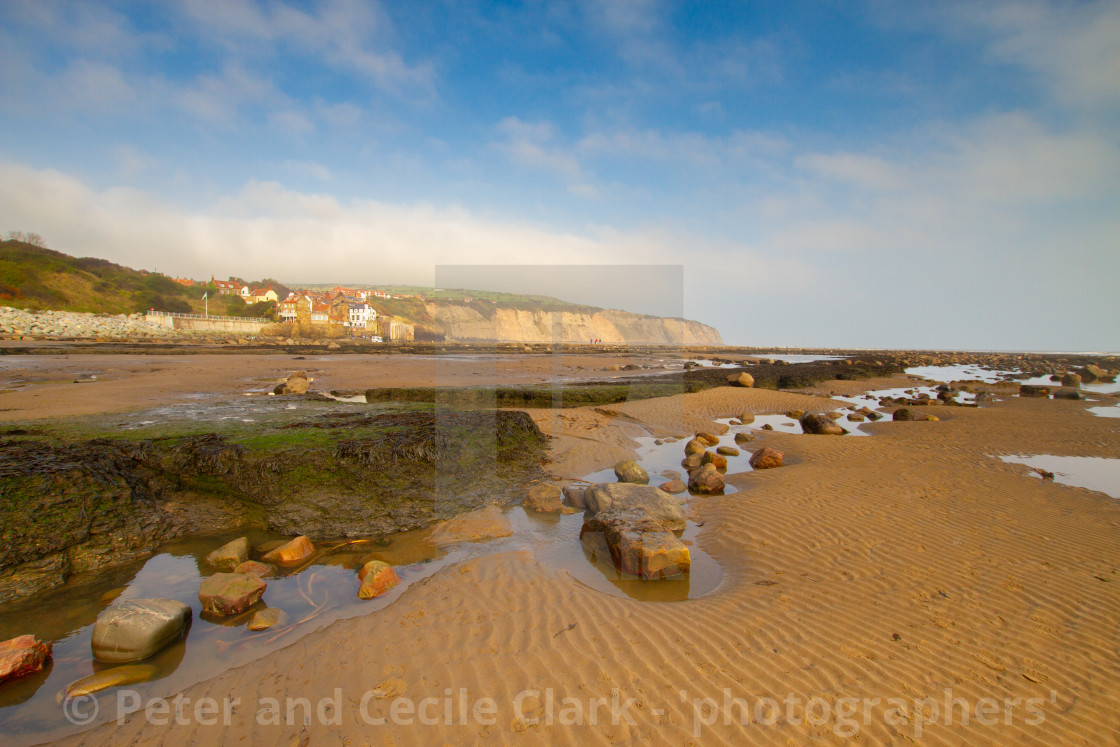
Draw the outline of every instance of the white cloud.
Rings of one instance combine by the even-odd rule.
[[[548,171],[556,175],[570,186],[577,185],[586,190],[589,185],[585,182],[586,177],[578,159],[563,148],[552,143],[552,126],[543,122],[533,123],[525,122],[517,117],[507,117],[498,126],[498,130],[506,137],[505,141],[495,143],[494,147],[503,152],[513,161],[521,165]]]

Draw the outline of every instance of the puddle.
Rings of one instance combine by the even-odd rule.
[[[1097,416],[1113,418],[1120,418],[1120,402],[1112,406],[1100,406],[1087,408],[1087,411],[1092,413]]]
[[[1113,458],[1045,455],[1032,455],[1028,456],[1004,456],[998,457],[1004,462],[1020,464],[1043,469],[1054,473],[1054,482],[1102,492],[1114,498],[1120,498],[1120,459]],[[1041,475],[1031,472],[1033,476],[1041,479]]]
[[[984,366],[965,364],[960,365],[912,367],[905,370],[907,374],[917,376],[930,381],[945,383],[974,380],[992,384],[1007,381],[1021,384],[1057,387],[1061,384],[1049,375],[1023,377],[1022,371],[1006,369],[996,369]],[[1081,384],[1080,389],[1085,392],[1104,394],[1120,392],[1120,381],[1109,383],[1095,382]]]

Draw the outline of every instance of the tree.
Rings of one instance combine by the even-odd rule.
[[[47,248],[45,241],[41,235],[35,232],[9,231],[7,235],[8,239],[25,243],[41,248]]]

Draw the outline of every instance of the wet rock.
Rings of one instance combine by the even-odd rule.
[[[877,421],[883,418],[883,414],[876,411],[869,411],[863,414],[869,419],[873,421]]]
[[[753,423],[755,419],[755,415],[749,412],[745,412],[739,416],[740,422],[745,425]]]
[[[1067,388],[1063,388],[1054,392],[1053,396],[1054,399],[1075,400],[1085,400],[1085,395],[1076,389]]]
[[[511,524],[498,507],[492,506],[466,513],[436,525],[431,534],[432,543],[439,546],[464,542],[475,542],[510,536],[514,533]]]
[[[202,604],[203,611],[222,616],[237,614],[246,610],[259,600],[267,587],[266,581],[257,576],[249,574],[218,573],[203,580],[199,593],[199,599]]]
[[[582,509],[586,508],[586,503],[584,497],[585,488],[577,486],[564,486],[563,491],[566,504],[576,509]]]
[[[266,630],[284,622],[287,616],[280,608],[266,608],[255,612],[247,625],[247,629],[251,631],[261,631]]]
[[[41,670],[47,661],[51,660],[52,652],[52,643],[48,641],[41,641],[33,635],[24,635],[0,642],[0,683]]]
[[[727,446],[719,446],[716,450],[717,454],[725,456],[740,456],[740,450],[733,447]]]
[[[104,670],[78,680],[67,686],[66,691],[66,696],[72,698],[92,694],[111,687],[117,687],[149,681],[159,672],[156,666],[149,664],[129,664]]]
[[[1105,383],[1110,383],[1114,381],[1116,377],[1116,372],[1105,369],[1094,364],[1089,364],[1084,368],[1085,374],[1083,378],[1088,381],[1096,380]]]
[[[741,373],[728,375],[727,380],[732,386],[747,387],[754,387],[754,378],[751,374],[744,372]]]
[[[94,658],[107,663],[124,663],[136,661],[154,655],[181,638],[191,619],[192,611],[188,605],[173,599],[153,598],[124,601],[109,608],[99,615],[94,625],[91,638],[91,650]]]
[[[734,439],[736,443],[741,444],[749,443],[755,440],[755,436],[750,433],[741,432],[735,434]]]
[[[206,557],[206,562],[217,569],[225,571],[232,571],[239,565],[248,559],[250,547],[248,537],[240,537],[209,553]]]
[[[804,415],[804,411],[799,409],[792,409],[785,413],[786,417],[796,420],[798,420]]]
[[[799,420],[803,432],[807,434],[822,435],[843,435],[847,432],[828,416],[815,413],[806,413],[801,416]]]
[[[649,475],[635,460],[624,460],[614,464],[614,471],[617,478],[620,482],[639,484],[647,484],[649,481]]]
[[[247,574],[263,577],[270,575],[276,571],[275,566],[257,561],[248,560],[238,565],[232,572],[239,574]]]
[[[297,564],[309,558],[315,551],[314,546],[307,537],[301,535],[270,551],[261,558],[262,562],[278,564],[282,566],[289,566]]]
[[[727,467],[727,460],[724,456],[710,452],[705,452],[702,458],[702,465],[713,464],[717,470],[726,471]]]
[[[689,550],[676,536],[658,521],[639,509],[614,508],[597,514],[586,521],[581,531],[581,540],[587,548],[601,545],[593,540],[599,540],[607,546],[614,564],[622,573],[646,580],[681,577],[689,573],[691,564]]]
[[[665,492],[653,486],[624,483],[605,483],[591,486],[584,492],[589,511],[596,514],[617,508],[643,511],[670,531],[684,530],[686,524],[680,502]]]
[[[774,429],[773,425],[767,423],[762,426],[761,425],[761,430],[771,431],[775,430]]]
[[[279,395],[286,394],[307,394],[310,382],[305,371],[296,371],[289,375],[284,382],[280,384],[274,389],[274,393]]]
[[[658,486],[660,490],[661,490],[672,495],[683,493],[687,490],[687,485],[682,481],[678,479],[670,480]]]
[[[706,446],[713,446],[718,445],[720,440],[718,436],[712,434],[700,432],[696,434],[695,438],[701,442]]]
[[[400,583],[400,578],[392,566],[380,560],[371,560],[363,565],[359,573],[361,585],[358,591],[358,598],[365,600],[374,598],[383,594]]]
[[[863,422],[866,420],[866,416],[862,413],[856,412],[852,412],[847,415],[847,419],[852,422]]]
[[[1058,379],[1062,386],[1068,387],[1079,388],[1082,382],[1081,376],[1072,372],[1067,372]]]
[[[909,408],[899,408],[892,413],[892,421],[910,421],[914,419],[914,414]]]
[[[1051,393],[1051,388],[1047,386],[1031,385],[1024,385],[1026,384],[1020,386],[1019,393],[1021,397],[1031,397],[1048,398]]]
[[[703,455],[708,452],[702,452],[700,453],[692,454],[686,457],[681,461],[681,465],[685,470],[690,472],[701,467],[703,463]]]
[[[707,445],[701,440],[694,438],[685,444],[685,452],[686,456],[690,456],[694,454],[701,454],[707,449]]]
[[[722,493],[725,488],[725,480],[714,463],[707,463],[700,469],[689,474],[689,488],[692,492],[709,495]]]
[[[560,513],[563,508],[563,491],[559,486],[548,484],[541,484],[532,486],[521,502],[521,506],[526,509],[546,513]]]
[[[756,470],[775,468],[783,466],[784,453],[777,450],[771,447],[766,446],[753,454],[750,460],[751,467]]]

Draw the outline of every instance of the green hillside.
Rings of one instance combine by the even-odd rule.
[[[141,312],[151,309],[189,313],[203,311],[205,286],[186,287],[161,274],[128,268],[99,258],[78,258],[20,241],[6,240],[0,243],[0,304],[22,308],[117,314]],[[216,297],[215,289],[210,289],[209,313],[236,316],[266,316],[272,304],[248,306],[238,297]]]

